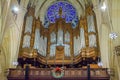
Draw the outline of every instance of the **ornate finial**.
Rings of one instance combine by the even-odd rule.
[[[62,7],[59,8],[59,14],[61,18],[62,16]]]

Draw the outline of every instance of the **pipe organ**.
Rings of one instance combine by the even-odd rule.
[[[39,18],[37,19],[35,18],[34,13],[35,12],[34,8],[30,7],[29,6],[28,11],[25,16],[24,21],[23,30],[21,38],[21,43],[19,53],[19,58],[25,58],[23,59],[31,58],[29,59],[33,58],[39,61],[40,63],[45,64],[51,64],[49,65],[56,64],[72,64],[70,63],[76,64],[87,59],[92,59],[93,61],[96,60],[99,54],[99,53],[98,34],[97,29],[96,21],[94,12],[93,11],[91,6],[87,6],[85,12],[85,16],[80,17],[78,20],[78,24],[74,27],[72,27],[72,23],[68,22],[66,22],[66,19],[62,17],[63,12],[62,8],[59,8],[59,13],[58,11],[59,17],[60,18],[56,18],[54,23],[49,23],[48,27],[45,27],[42,23]]]
[[[92,8],[91,4],[84,4],[85,6],[84,14],[79,18],[76,10],[72,5],[72,4],[65,0],[66,1],[57,1],[48,7],[48,8],[44,17],[45,21],[43,23],[39,17],[37,19],[35,16],[35,7],[32,7],[31,3],[28,4],[27,12],[25,16],[24,17],[24,23],[23,23],[21,39],[19,50],[18,63],[19,63],[16,68],[12,69],[10,67],[9,72],[7,76],[8,80],[59,80],[57,79],[64,80],[110,80],[110,77],[108,73],[108,69],[106,68],[102,68],[101,66],[97,65],[97,62],[100,61],[99,54],[100,56],[99,47],[98,33],[97,30],[96,19],[95,14]],[[44,5],[45,1],[42,2],[44,3],[40,5]],[[37,0],[34,2],[36,3],[38,1]]]

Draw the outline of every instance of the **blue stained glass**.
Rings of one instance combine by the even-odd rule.
[[[54,3],[48,8],[46,16],[48,18],[44,18],[46,19],[44,24],[49,24],[45,22],[54,23],[55,23],[56,18],[60,18],[59,11],[60,6],[62,9],[62,18],[65,18],[66,22],[66,23],[70,23],[75,22],[72,24],[77,25],[78,21],[76,10],[72,5],[72,4],[69,3],[65,1],[59,1],[55,3]],[[48,21],[47,22],[47,20],[48,20]]]

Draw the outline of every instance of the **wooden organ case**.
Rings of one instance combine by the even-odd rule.
[[[56,65],[61,65],[66,66],[65,71],[65,76],[59,80],[87,80],[87,69],[85,68],[80,68],[85,66],[88,64],[95,64],[95,66],[89,66],[93,68],[90,72],[92,80],[109,80],[109,76],[107,72],[107,69],[96,67],[98,58],[99,54],[100,56],[99,49],[99,44],[97,28],[95,16],[91,6],[87,6],[85,12],[85,16],[80,18],[77,25],[73,28],[71,23],[66,23],[65,19],[63,18],[62,17],[62,8],[59,9],[59,13],[60,17],[55,20],[55,23],[50,23],[48,27],[43,26],[42,23],[39,18],[37,19],[35,18],[34,13],[35,12],[34,8],[30,7],[29,7],[25,17],[24,20],[23,30],[21,38],[21,42],[19,52],[19,57],[18,59],[19,65],[23,67],[22,69],[10,69],[10,72],[8,76],[8,80],[24,80],[25,78],[25,71],[24,67],[26,64],[30,64],[34,69],[30,69],[29,74],[29,80],[57,80],[59,79],[54,79],[51,75],[51,67],[49,66]],[[75,67],[71,68],[67,66],[71,64]],[[47,66],[47,68],[44,67]]]
[[[93,61],[97,60],[97,58],[99,55],[99,49],[98,38],[98,34],[96,24],[95,15],[90,6],[88,7],[86,7],[85,16],[80,18],[80,19],[78,22],[78,23],[75,28],[73,28],[71,23],[66,23],[65,19],[61,17],[56,19],[55,23],[50,23],[48,27],[46,29],[42,24],[42,23],[39,18],[37,19],[35,18],[34,13],[34,8],[30,7],[24,19],[23,31],[22,34],[20,47],[19,54],[19,59],[23,59],[25,60],[29,58],[29,59],[33,59],[36,60],[41,63],[46,65],[61,64],[76,64],[80,62],[85,60],[90,59]],[[59,15],[63,14],[62,13],[62,7],[59,11]]]

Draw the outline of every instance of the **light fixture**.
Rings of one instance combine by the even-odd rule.
[[[101,67],[103,66],[103,64],[100,60],[100,62],[98,62],[98,66]]]
[[[13,61],[12,63],[15,67],[16,65],[17,67],[18,63],[17,61]]]
[[[104,12],[106,9],[106,5],[104,1],[103,4],[101,7],[101,8]]]
[[[13,14],[17,14],[19,10],[20,9],[16,6],[13,6],[12,9]]]
[[[111,32],[109,35],[110,38],[112,39],[116,39],[118,37],[116,33],[115,32]]]
[[[13,9],[16,13],[17,12],[19,11],[18,7],[15,6]]]

